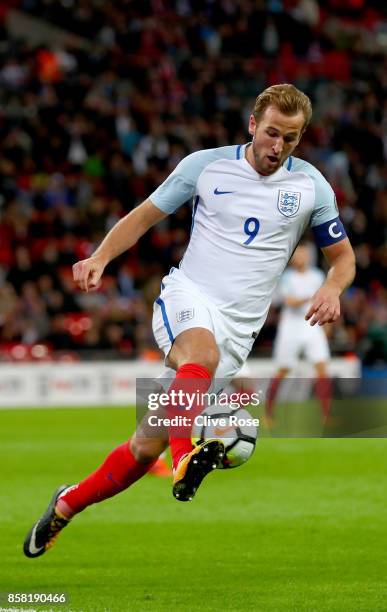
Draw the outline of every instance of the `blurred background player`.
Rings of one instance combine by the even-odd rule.
[[[280,282],[279,293],[283,306],[280,317],[277,334],[274,343],[274,360],[278,368],[268,387],[265,412],[266,424],[271,427],[274,423],[273,417],[275,401],[282,381],[294,367],[298,359],[301,355],[314,366],[316,379],[315,392],[320,402],[323,421],[329,417],[331,398],[331,382],[328,374],[327,363],[330,358],[330,352],[325,332],[320,325],[311,326],[306,322],[305,317],[314,294],[323,284],[325,277],[323,272],[318,268],[311,265],[311,256],[310,247],[306,244],[300,244],[295,251],[289,265]]]

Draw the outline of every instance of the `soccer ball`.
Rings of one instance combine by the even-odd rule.
[[[200,415],[196,417],[192,431],[192,441],[194,445],[199,444],[208,439],[219,439],[224,443],[225,449],[225,455],[222,463],[221,468],[232,468],[237,467],[247,462],[252,455],[254,451],[258,433],[257,425],[258,419],[254,419],[246,409],[229,405],[214,405],[206,408]]]

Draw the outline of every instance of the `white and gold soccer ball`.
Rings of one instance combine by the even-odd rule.
[[[192,441],[194,445],[199,444],[206,440],[215,439],[221,440],[225,447],[225,453],[221,468],[232,468],[237,467],[247,462],[253,454],[258,436],[259,419],[251,416],[247,409],[235,406],[231,405],[215,405],[207,407],[201,414],[196,417],[192,431]]]

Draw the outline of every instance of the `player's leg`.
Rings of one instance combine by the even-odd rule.
[[[186,393],[194,393],[203,394],[208,391],[219,361],[219,352],[213,333],[207,329],[201,328],[194,328],[184,331],[176,337],[167,358],[167,364],[176,371],[176,376],[170,387],[169,392],[173,390],[178,393],[180,389]],[[193,450],[190,435],[186,436],[183,428],[179,432],[170,431],[169,440],[173,465],[175,469],[182,456]],[[192,422],[196,415],[200,413],[205,406],[196,403],[190,408],[188,413]],[[185,406],[178,406],[176,411],[178,415]],[[176,437],[174,433],[180,433]]]
[[[265,408],[265,416],[267,424],[272,425],[274,417],[274,409],[276,400],[280,387],[282,380],[290,373],[290,368],[286,367],[279,367],[275,374],[271,379],[267,390]]]
[[[234,334],[233,324],[230,327],[230,322],[226,322],[224,317],[220,313],[212,312],[212,316],[217,340],[217,346],[219,353],[219,358],[217,367],[209,389],[210,396],[213,396],[218,394],[229,386],[244,364],[250,352],[253,343],[253,339],[244,339],[243,343],[233,340]],[[195,451],[191,454],[195,458]]]
[[[268,387],[266,395],[265,414],[265,418],[266,422],[269,426],[273,424],[275,402],[280,388],[281,382],[289,373],[293,366],[297,358],[298,353],[300,349],[300,336],[297,329],[286,324],[286,321],[281,320],[275,340],[273,350],[273,359],[277,367],[276,373],[270,381]]]
[[[331,410],[332,394],[332,383],[330,377],[328,373],[327,364],[322,361],[320,362],[314,363],[315,373],[316,371],[315,393],[318,399],[320,404],[323,421],[325,421],[329,418]]]
[[[207,441],[197,447],[193,446],[191,439],[191,432],[195,417],[203,410],[204,404],[202,400],[197,401],[191,405],[184,400],[179,406],[174,406],[170,413],[172,417],[181,415],[182,410],[189,408],[185,416],[189,416],[187,427],[170,428],[169,435],[169,440],[174,470],[173,495],[180,501],[187,501],[191,500],[204,477],[219,465],[224,453],[224,446],[219,440]],[[194,397],[201,398],[208,391],[219,360],[219,352],[213,333],[204,328],[193,328],[185,331],[177,336],[168,355],[167,363],[176,371],[176,376],[169,390],[171,398],[173,390],[176,394],[182,392],[181,397]]]
[[[192,499],[202,479],[220,463],[224,449],[222,443],[218,441],[205,442],[201,447],[193,447],[191,439],[192,425],[195,417],[204,407],[200,401],[189,402],[189,396],[199,398],[208,391],[219,360],[219,355],[211,313],[203,297],[196,294],[195,289],[176,279],[172,276],[164,280],[166,284],[155,303],[153,322],[153,330],[156,341],[166,356],[166,363],[175,374],[174,378],[168,385],[170,404],[168,411],[170,418],[186,417],[186,425],[170,428],[169,437],[174,473],[173,495],[182,502]]]
[[[27,557],[33,558],[41,555],[54,544],[60,532],[69,522],[72,517],[90,505],[107,499],[123,491],[147,473],[157,458],[166,449],[168,442],[167,436],[163,438],[145,437],[136,438],[136,434],[132,439],[120,445],[110,452],[103,463],[91,474],[77,484],[69,487],[64,485],[58,488],[41,518],[33,525],[24,542],[24,552]]]
[[[332,389],[332,385],[327,366],[330,356],[330,352],[327,338],[324,329],[318,326],[308,327],[308,336],[305,348],[305,353],[306,357],[314,366],[316,376],[315,387],[315,393],[320,405],[322,418],[324,422],[328,419],[331,411]]]
[[[131,439],[112,450],[101,465],[91,474],[77,484],[73,486],[59,496],[56,506],[57,510],[66,518],[70,518],[90,505],[97,503],[114,496],[127,488],[148,472],[151,467],[167,446],[167,440],[156,438],[137,438],[135,434]]]

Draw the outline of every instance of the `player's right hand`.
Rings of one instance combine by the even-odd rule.
[[[101,284],[101,278],[106,264],[96,257],[92,257],[79,261],[72,266],[73,275],[73,279],[80,289],[87,292],[97,290]]]

